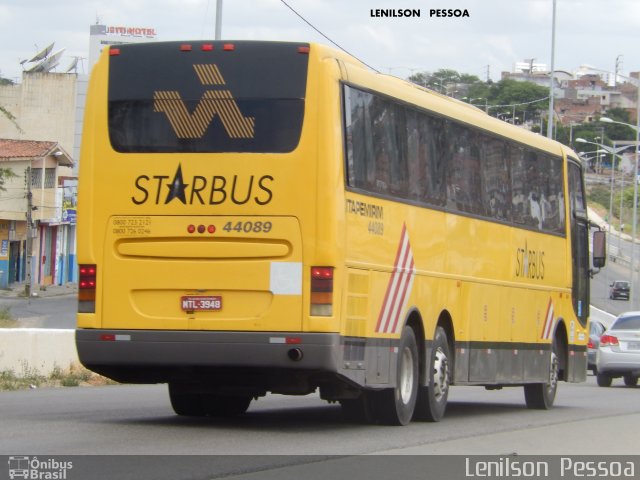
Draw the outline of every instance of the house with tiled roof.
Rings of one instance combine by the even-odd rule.
[[[73,161],[69,154],[56,141],[44,141],[0,139],[0,169],[11,172],[4,175],[0,193],[0,287],[29,280],[33,286],[44,286],[54,283],[64,283],[73,268],[75,245],[69,239],[75,237],[75,215],[70,215],[68,210],[75,210],[75,205],[65,204],[65,189],[62,180],[71,178]],[[32,276],[26,275],[29,270]]]

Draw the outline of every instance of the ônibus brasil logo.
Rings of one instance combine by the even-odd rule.
[[[37,457],[21,456],[9,456],[8,461],[9,479],[13,479],[19,478],[31,480],[64,480],[68,479],[68,471],[73,468],[73,462],[69,461],[61,461],[53,458],[41,459]]]

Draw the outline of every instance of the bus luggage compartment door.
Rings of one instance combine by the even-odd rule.
[[[97,307],[102,313],[102,328],[125,329],[264,331],[300,331],[302,326],[302,253],[300,227],[297,219],[293,217],[135,216],[113,216],[107,227],[101,287]]]

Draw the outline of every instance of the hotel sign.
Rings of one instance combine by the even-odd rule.
[[[137,27],[112,26],[108,26],[105,33],[109,35],[131,36],[142,37],[156,37],[156,33],[155,28]]]

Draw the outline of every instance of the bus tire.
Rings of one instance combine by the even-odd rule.
[[[550,409],[553,405],[557,391],[560,369],[560,364],[558,354],[557,340],[554,340],[552,347],[549,372],[548,377],[548,381],[544,383],[539,383],[525,384],[524,388],[525,398],[527,408],[532,409],[545,410]]]
[[[239,396],[228,396],[208,395],[207,404],[207,412],[209,416],[220,417],[235,416],[243,414],[246,412],[252,400],[252,397],[243,395]]]
[[[183,385],[174,383],[169,383],[168,388],[171,405],[175,413],[182,416],[205,416],[207,412],[203,394],[188,392]]]
[[[370,398],[373,417],[378,422],[390,425],[406,425],[411,421],[415,409],[419,384],[418,349],[415,334],[411,327],[405,326],[401,335],[396,368],[396,387],[370,393]]]
[[[169,394],[172,407],[175,413],[182,416],[235,416],[245,413],[253,398],[249,396],[223,396],[212,393],[204,392],[196,392],[190,391],[180,384],[169,383]]]
[[[374,420],[371,408],[370,396],[370,392],[362,390],[360,396],[354,399],[348,399],[340,400],[342,411],[344,415],[349,421],[357,423],[372,423]]]
[[[450,370],[451,360],[449,344],[445,330],[439,326],[436,330],[430,357],[427,364],[429,369],[427,381],[428,385],[419,388],[415,417],[418,420],[433,422],[438,422],[443,418],[447,405],[451,374]]]

